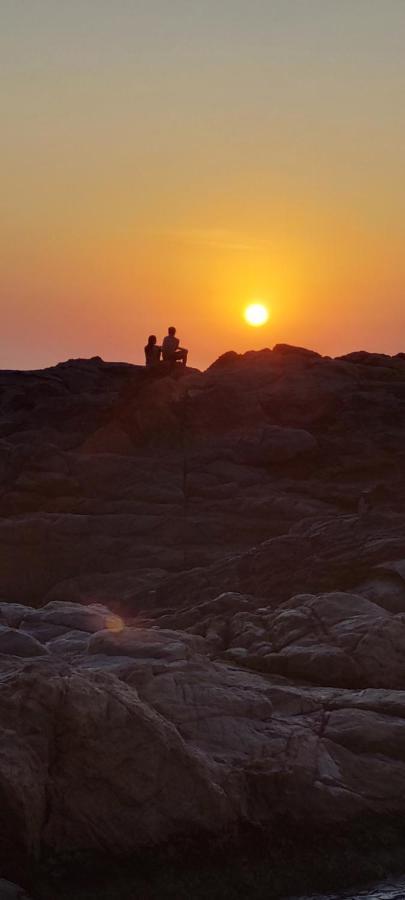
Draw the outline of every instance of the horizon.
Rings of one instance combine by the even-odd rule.
[[[249,348],[236,351],[232,348],[227,348],[216,357],[203,366],[198,366],[188,362],[187,369],[193,369],[198,371],[203,374],[221,357],[231,353],[237,352],[238,356],[243,356],[250,353],[258,353],[271,352],[275,351],[278,346],[287,346],[296,351],[308,351],[319,355],[321,359],[328,360],[338,360],[350,355],[352,353],[360,353],[364,352],[372,355],[376,355],[389,358],[394,358],[404,352],[400,350],[395,353],[388,354],[377,350],[368,350],[359,347],[349,351],[333,355],[326,353],[322,353],[314,347],[304,347],[301,345],[292,345],[285,341],[281,341],[274,345],[254,348]],[[71,357],[64,359],[57,360],[43,366],[36,366],[25,368],[4,367],[0,366],[0,371],[19,371],[25,373],[40,371],[70,362],[87,361],[94,359],[100,358],[103,363],[114,365],[133,365],[145,368],[145,363],[144,356],[141,360],[119,359],[108,359],[97,353],[90,357]]]
[[[362,349],[393,354],[404,350],[405,304],[403,153],[405,134],[404,84],[405,6],[393,0],[286,1],[224,0],[219,4],[180,0],[147,2],[75,0],[68,7],[41,0],[25,5],[6,0],[0,12],[1,87],[0,98],[4,134],[0,155],[4,186],[0,229],[2,326],[0,368],[26,369],[43,368],[65,359],[93,356],[142,364],[147,334],[157,333],[159,341],[172,321],[189,352],[189,365],[204,369],[228,348],[239,352],[284,343],[312,348],[331,357]],[[246,306],[259,299],[270,309],[269,323],[252,330],[242,316]]]

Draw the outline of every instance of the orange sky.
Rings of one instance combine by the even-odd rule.
[[[391,352],[405,350],[404,172],[405,116],[405,5],[399,0],[217,0],[115,0],[73,0],[67,5],[47,0],[4,0],[0,12],[1,213],[0,228],[1,366],[29,368],[80,355],[142,362],[142,347],[150,331],[161,337],[169,324],[176,324],[182,343],[190,348],[190,364],[205,366],[226,349],[244,350],[286,341],[334,354],[361,348]],[[272,317],[262,329],[249,329],[242,316],[246,303],[259,298],[268,303]]]

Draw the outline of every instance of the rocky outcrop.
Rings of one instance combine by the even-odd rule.
[[[405,690],[403,616],[393,614],[359,596],[337,593],[296,597],[275,611],[258,606],[254,598],[224,596],[191,612],[193,624],[175,630],[157,625],[129,626],[101,606],[66,609],[52,603],[40,610],[29,609],[13,632],[19,653],[1,648],[0,722],[3,730],[0,776],[2,802],[0,831],[23,861],[50,850],[57,852],[87,849],[123,853],[184,834],[184,829],[217,833],[241,823],[274,825],[280,816],[296,824],[314,822],[325,827],[366,814],[405,813]],[[32,657],[30,645],[18,647],[17,636],[25,636],[27,628],[41,636],[42,655]]]
[[[189,835],[228,835],[244,827],[268,830],[349,827],[363,816],[405,822],[405,477],[405,359],[358,353],[335,361],[306,350],[281,345],[258,353],[226,354],[204,373],[151,376],[143,368],[94,360],[75,360],[42,372],[0,372],[0,725],[3,731],[0,758],[0,858],[8,876],[46,855],[92,851],[122,855]]]
[[[405,363],[401,356],[381,358],[385,365],[374,365],[369,354],[332,361],[300,348],[279,347],[257,353],[227,354],[205,373],[186,372],[182,378],[150,377],[143,367],[103,363],[101,359],[71,361],[42,372],[0,372],[0,598],[37,605],[52,599],[108,603],[127,609],[138,608],[138,595],[147,587],[154,591],[167,576],[214,563],[278,535],[285,535],[296,523],[318,521],[348,513],[400,510],[403,498]]]
[[[313,822],[326,827],[355,819],[361,814],[405,814],[405,720],[404,617],[356,595],[341,593],[296,596],[276,610],[259,606],[255,597],[224,595],[193,609],[176,630],[167,628],[167,619],[148,626],[128,625],[106,608],[53,604],[38,610],[30,609],[13,630],[14,642],[1,649],[0,721],[3,730],[0,778],[2,801],[0,834],[12,836],[13,852],[25,861],[50,849],[57,852],[91,848],[120,854],[182,834],[185,828],[217,833],[240,823],[275,825],[280,815],[295,824]],[[30,645],[23,646],[28,631],[35,634],[42,653],[33,658]]]

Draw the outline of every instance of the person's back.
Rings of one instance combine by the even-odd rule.
[[[158,365],[160,361],[161,347],[157,345],[157,339],[155,335],[150,335],[147,344],[144,349],[145,355],[146,367],[153,367]]]
[[[167,334],[163,340],[162,345],[162,350],[163,360],[170,360],[173,356],[177,350],[179,346],[179,341],[173,334]]]
[[[179,340],[176,336],[176,330],[173,326],[168,329],[168,333],[165,337],[162,343],[162,348],[163,360],[169,362],[174,363],[178,360],[182,362],[186,367],[188,351],[184,348],[179,348]]]

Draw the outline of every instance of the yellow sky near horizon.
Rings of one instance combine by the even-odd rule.
[[[195,0],[118,0],[114,7],[105,0],[73,0],[69,7],[46,0],[4,0],[0,10],[1,87],[0,112],[4,128],[1,148],[0,293],[2,312],[0,367],[43,366],[71,356],[95,356],[141,362],[146,335],[154,331],[161,338],[169,324],[176,324],[181,341],[190,348],[190,363],[204,367],[226,349],[245,350],[285,342],[302,344],[332,355],[362,348],[393,353],[405,348],[404,173],[405,7],[400,0],[223,0],[201,4]],[[262,329],[250,329],[242,317],[246,303],[259,299],[268,304],[272,316]]]

